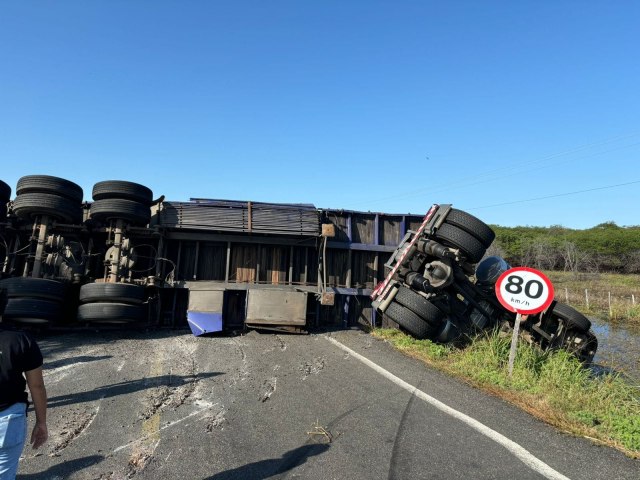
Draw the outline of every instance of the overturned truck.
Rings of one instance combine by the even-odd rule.
[[[91,200],[84,200],[82,188],[69,180],[43,175],[31,175],[20,178],[12,201],[10,186],[0,181],[0,286],[10,297],[2,319],[47,328],[71,328],[180,327],[189,325],[196,334],[254,328],[301,332],[320,326],[378,325],[389,321],[415,336],[441,342],[460,342],[476,331],[513,324],[514,315],[504,310],[494,297],[493,282],[508,265],[500,258],[482,259],[495,236],[491,229],[477,218],[447,205],[433,206],[426,216],[318,209],[312,205],[205,199],[177,202],[155,197],[147,186],[123,180],[101,180],[92,187]],[[588,362],[598,346],[588,319],[568,306],[556,302],[547,312],[528,319],[523,328],[531,340],[546,348],[566,348]]]
[[[416,231],[408,231],[386,264],[387,276],[372,292],[373,307],[390,318],[414,337],[444,343],[467,341],[479,332],[499,328],[505,330],[512,330],[517,314],[505,309],[495,296],[495,285],[501,274],[512,268],[505,260],[496,256],[483,257],[496,236],[491,228],[475,217],[449,205],[433,205]],[[584,363],[591,362],[597,350],[597,338],[591,330],[590,320],[568,305],[553,300],[550,307],[538,314],[528,316],[522,326],[525,337],[531,342],[550,349],[562,348],[572,352]]]

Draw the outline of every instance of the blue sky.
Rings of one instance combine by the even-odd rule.
[[[491,224],[590,227],[609,220],[622,225],[639,225],[640,187],[640,3],[633,1],[263,1],[4,1],[0,7],[0,178],[13,187],[22,175],[50,173],[81,184],[89,201],[93,183],[112,178],[142,183],[169,200],[187,200],[192,197],[313,204],[320,208],[423,214],[434,203],[451,203]]]

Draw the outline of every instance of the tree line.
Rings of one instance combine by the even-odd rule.
[[[569,229],[561,226],[541,227],[506,227],[491,225],[496,234],[496,239],[487,254],[503,256],[512,266],[527,266],[543,270],[560,270],[576,272],[606,272],[640,274],[640,226],[622,227],[612,222],[606,222],[584,230]]]

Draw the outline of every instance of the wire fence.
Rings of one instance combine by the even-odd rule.
[[[622,295],[616,294],[609,291],[589,289],[572,289],[565,287],[556,289],[555,294],[556,300],[569,304],[580,310],[590,313],[605,314],[609,319],[616,320],[640,320],[640,297],[633,293]]]

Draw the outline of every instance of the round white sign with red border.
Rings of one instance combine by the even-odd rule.
[[[538,270],[526,267],[516,267],[508,270],[499,277],[495,285],[495,292],[498,299],[505,308],[510,311],[525,315],[538,313],[548,308],[554,298],[554,291],[553,286],[548,277]]]

